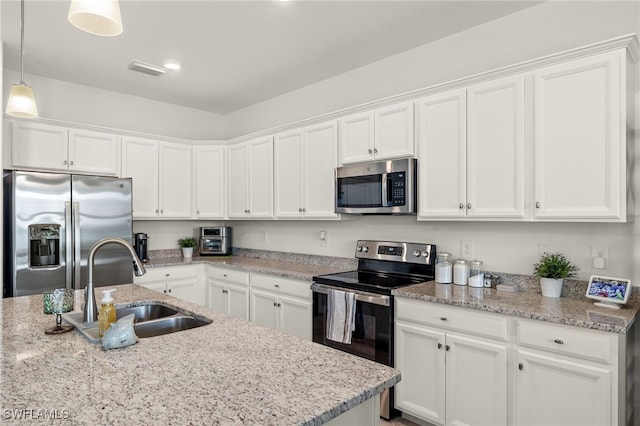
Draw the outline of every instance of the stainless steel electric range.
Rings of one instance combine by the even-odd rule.
[[[391,290],[398,288],[434,279],[434,267],[436,256],[436,246],[432,244],[361,240],[357,242],[355,256],[358,260],[358,269],[353,271],[315,276],[311,288],[313,292],[313,341],[340,350],[390,366],[394,367],[394,305]],[[355,314],[350,344],[332,340],[327,325],[329,314],[329,299],[337,291],[354,294]],[[380,415],[388,419],[393,415],[393,389],[381,394]]]

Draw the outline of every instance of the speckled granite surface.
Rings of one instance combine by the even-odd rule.
[[[191,258],[184,258],[180,256],[154,256],[144,265],[152,268],[156,267],[177,266],[196,263],[209,263],[222,267],[249,272],[254,272],[305,281],[312,281],[313,276],[357,269],[357,261],[353,259],[319,256],[304,255],[289,253],[252,250],[242,249],[241,253],[231,256],[195,256]]]
[[[579,298],[562,297],[558,298],[543,297],[540,293],[523,291],[515,292],[507,292],[494,289],[474,288],[449,284],[439,284],[433,281],[397,289],[392,292],[395,296],[404,297],[479,310],[593,329],[618,333],[625,333],[633,323],[638,312],[638,305],[627,305],[623,308],[618,310],[599,307],[595,306],[592,300],[585,297]]]
[[[162,336],[140,340],[135,346],[103,352],[98,345],[91,345],[75,332],[54,336],[44,335],[44,329],[55,324],[54,316],[42,314],[42,296],[31,296],[3,299],[0,308],[2,323],[2,358],[0,408],[4,423],[19,423],[9,414],[14,410],[31,410],[32,417],[45,410],[58,410],[59,422],[66,424],[127,424],[319,425],[379,393],[399,381],[399,371],[379,364],[218,313],[136,285],[120,285],[114,294],[117,304],[134,301],[164,301],[212,319],[213,323],[203,327]],[[76,291],[76,311],[82,302],[81,291]]]

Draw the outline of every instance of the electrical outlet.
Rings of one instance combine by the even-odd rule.
[[[262,243],[266,243],[267,241],[267,231],[265,230],[261,230],[260,233],[260,240]]]
[[[605,246],[592,246],[591,249],[592,254],[592,258],[597,258],[597,257],[601,258],[608,259],[609,255],[609,247]]]
[[[471,259],[473,256],[473,245],[472,241],[466,240],[462,240],[461,243],[461,256],[462,258]]]
[[[320,231],[320,246],[323,247],[327,247],[328,245],[328,237],[326,231]]]

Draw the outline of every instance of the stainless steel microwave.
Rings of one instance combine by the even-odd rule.
[[[412,158],[354,164],[336,168],[336,212],[351,214],[416,214],[416,196],[417,160]]]

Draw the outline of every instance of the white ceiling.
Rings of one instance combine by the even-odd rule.
[[[25,4],[25,73],[116,91],[217,113],[224,114],[330,77],[528,7],[539,2],[515,0],[429,1],[425,0],[363,1],[293,0],[289,3],[279,3],[272,0],[250,1],[188,1],[120,0],[124,32],[118,37],[99,37],[78,30],[66,21],[69,1],[48,0],[44,1],[27,0]],[[4,48],[4,67],[19,71],[20,2],[16,0],[2,0],[1,23]],[[182,63],[182,70],[158,78],[126,69],[129,63],[134,60],[160,65],[169,58]]]

